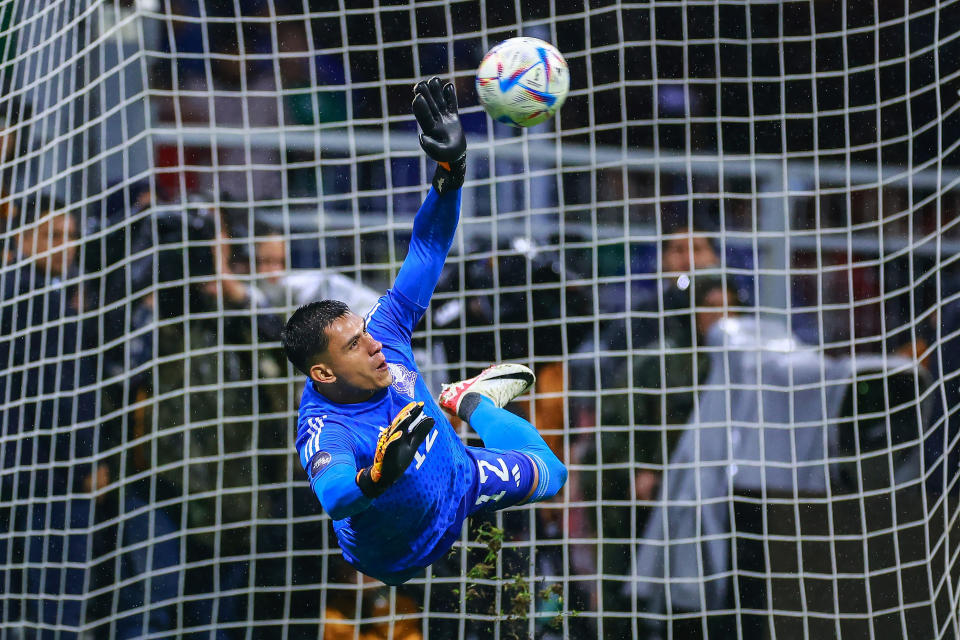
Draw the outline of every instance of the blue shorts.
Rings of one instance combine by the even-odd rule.
[[[472,485],[473,489],[465,498],[469,515],[497,510],[525,503],[533,497],[538,484],[538,476],[537,467],[527,455],[518,451],[508,451],[484,448],[466,447],[468,455],[474,462],[478,480]]]
[[[459,508],[456,521],[441,536],[422,566],[414,567],[407,571],[391,574],[375,574],[362,569],[366,573],[390,585],[399,585],[415,576],[447,552],[460,536],[464,520],[473,514],[491,512],[537,499],[540,472],[532,459],[519,451],[466,447],[466,452],[473,465],[473,481]]]

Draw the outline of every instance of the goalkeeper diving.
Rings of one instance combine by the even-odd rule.
[[[312,488],[331,519],[345,559],[362,572],[391,585],[402,584],[446,553],[459,536],[464,519],[474,514],[554,497],[566,481],[567,470],[530,423],[502,407],[534,385],[534,372],[518,364],[496,364],[471,379],[444,386],[437,401],[432,398],[412,356],[411,336],[430,302],[455,234],[466,167],[466,140],[460,123],[454,85],[432,78],[415,86],[412,109],[421,129],[420,145],[437,166],[429,193],[416,214],[408,253],[392,287],[363,318],[338,301],[324,300],[301,306],[288,320],[282,334],[283,347],[291,363],[308,377],[299,408],[296,447]],[[440,407],[470,424],[486,445],[482,448],[465,446]]]

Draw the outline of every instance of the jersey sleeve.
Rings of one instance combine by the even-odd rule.
[[[298,438],[298,452],[301,463],[307,474],[311,487],[326,512],[335,520],[341,520],[361,512],[370,506],[371,500],[362,494],[355,481],[357,469],[356,454],[352,440],[343,426],[336,423],[324,423],[322,418],[313,417],[306,420],[306,432],[303,437]]]
[[[461,198],[459,189],[441,196],[431,187],[426,198],[414,218],[413,231],[407,255],[392,288],[381,298],[368,315],[368,324],[378,314],[393,325],[390,329],[398,340],[409,342],[414,329],[421,319],[429,304],[453,241],[459,217]]]

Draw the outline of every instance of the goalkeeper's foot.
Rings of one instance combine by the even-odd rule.
[[[439,405],[448,412],[469,422],[469,415],[477,403],[469,400],[465,405],[463,400],[473,393],[488,398],[498,407],[503,407],[516,397],[524,393],[532,387],[535,381],[535,375],[529,368],[519,364],[497,364],[486,369],[476,376],[453,384],[443,385],[438,400]]]

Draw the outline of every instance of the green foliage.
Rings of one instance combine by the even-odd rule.
[[[467,578],[474,581],[488,578],[492,576],[495,570],[497,557],[502,547],[504,535],[504,530],[484,522],[478,529],[475,541],[487,547],[484,559],[476,564],[467,571]],[[476,595],[475,584],[466,590],[469,597],[471,590]]]
[[[518,573],[513,576],[513,580],[503,585],[504,598],[507,608],[508,620],[513,619],[518,619],[525,620],[532,597],[527,579],[522,574]]]
[[[541,587],[538,595],[534,583],[526,577],[526,571],[510,571],[499,557],[504,543],[504,530],[485,522],[478,527],[474,541],[486,547],[483,557],[467,570],[466,576],[469,581],[463,594],[464,602],[478,601],[483,594],[482,587],[475,581],[492,579],[496,574],[497,563],[502,562],[503,577],[494,588],[501,590],[501,609],[498,620],[508,624],[502,629],[503,637],[509,640],[522,640],[528,638],[526,623],[529,617],[530,607],[534,604],[537,615],[547,627],[558,630],[562,628],[563,617],[577,613],[564,611],[563,586],[560,582]],[[492,602],[490,613],[494,613]]]
[[[484,561],[486,563],[495,563],[497,554],[501,551],[504,535],[504,530],[496,527],[488,523],[483,523],[478,529],[477,535],[475,539],[477,543],[483,544],[487,546],[488,551]]]

